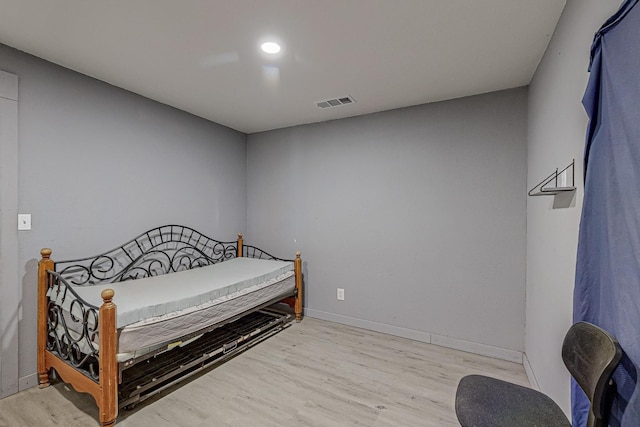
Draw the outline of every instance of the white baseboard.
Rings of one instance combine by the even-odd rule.
[[[532,388],[538,391],[540,391],[540,387],[532,368],[529,360],[526,354],[527,353],[523,353],[523,364],[525,371],[530,383],[531,387]]]
[[[33,373],[33,374],[20,378],[19,379],[18,387],[19,391],[22,391],[35,386],[38,385],[38,377],[37,373]]]
[[[306,308],[305,315],[311,317],[343,324],[379,332],[411,339],[444,347],[451,348],[476,354],[517,363],[523,364],[523,353],[512,350],[435,334],[366,320],[359,319],[347,316]]]
[[[325,320],[374,331],[411,339],[427,343],[431,343],[431,334],[424,332],[410,329],[366,320],[359,319],[347,316],[310,309],[305,309],[305,315],[318,319]]]
[[[523,363],[522,353],[517,351],[475,342],[460,339],[456,338],[432,334],[432,344],[438,345],[444,347],[451,348],[467,352],[521,364]]]

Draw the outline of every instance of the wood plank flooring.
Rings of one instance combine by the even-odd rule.
[[[522,365],[306,317],[302,323],[293,325],[215,369],[186,381],[140,404],[132,411],[121,410],[117,425],[136,427],[155,426],[369,426],[373,427],[458,426],[453,409],[455,390],[460,377],[473,373],[482,373],[524,385],[529,385]],[[33,388],[0,400],[0,426],[40,426],[45,424],[67,426],[98,426],[97,407],[89,395],[77,393],[67,385],[60,382],[46,389]]]

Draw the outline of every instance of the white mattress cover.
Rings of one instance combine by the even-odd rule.
[[[89,286],[73,286],[74,290],[85,301],[98,307],[102,304],[101,291],[108,288],[113,289],[115,293],[113,300],[117,307],[117,328],[119,329],[131,324],[199,306],[250,287],[282,279],[282,275],[293,275],[293,262],[266,260],[241,257],[208,266],[175,273],[123,282]],[[54,298],[53,291],[50,296]]]
[[[118,351],[117,358],[118,362],[124,362],[153,351],[184,345],[200,337],[201,335],[186,340],[182,338],[215,324],[223,322],[284,295],[292,295],[295,288],[295,275],[286,273],[277,278],[233,293],[197,307],[187,309],[132,324],[118,330]],[[74,339],[79,339],[82,325],[72,321],[68,312],[64,312],[69,332]],[[92,350],[85,341],[81,340],[78,344],[81,351],[88,355]],[[60,323],[57,328],[59,336],[64,335],[64,329]],[[100,347],[95,340],[93,344],[96,350]],[[80,313],[74,310],[77,317]]]
[[[295,276],[287,273],[276,278],[233,293],[205,304],[138,322],[127,326],[118,331],[118,360],[123,361],[146,353],[164,346],[169,348],[181,344],[183,337],[197,332],[203,329],[242,314],[253,308],[263,305],[282,295],[292,295],[295,287]]]

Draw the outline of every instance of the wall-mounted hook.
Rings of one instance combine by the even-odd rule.
[[[575,191],[576,189],[574,181],[575,177],[575,158],[574,160],[566,167],[560,171],[557,169],[529,191],[528,196],[534,196],[553,195],[565,192]]]

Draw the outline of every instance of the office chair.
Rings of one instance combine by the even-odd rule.
[[[468,375],[459,382],[456,394],[455,407],[457,417],[462,427],[541,427],[562,426],[571,427],[571,424],[557,404],[547,396],[535,390],[481,375]],[[610,376],[621,359],[622,351],[617,341],[611,334],[592,324],[585,322],[578,322],[571,327],[565,337],[562,348],[562,358],[568,370],[587,396],[591,402],[587,427],[606,427],[615,386]]]

